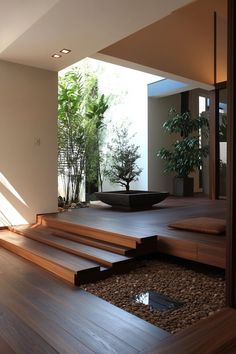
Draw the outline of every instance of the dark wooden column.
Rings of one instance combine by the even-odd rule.
[[[214,82],[215,90],[210,92],[210,101],[209,122],[210,126],[209,145],[210,149],[209,162],[209,197],[214,200],[218,198],[218,172],[219,174],[218,165],[219,141],[218,142],[219,116],[219,109],[218,105],[219,101],[219,92],[216,88],[217,78],[217,15],[215,11],[213,14],[213,22],[214,44],[214,51],[213,55],[214,63],[213,67],[214,77]]]
[[[218,95],[218,90],[214,90],[210,92],[210,101],[209,122],[210,126],[209,145],[210,150],[209,161],[209,195],[210,199],[214,200],[217,198],[218,182],[218,169],[217,171],[218,166],[217,163],[219,147],[218,136],[218,124],[219,120],[218,113],[219,112],[218,107]]]
[[[236,28],[236,5],[235,0],[228,0],[228,132],[227,130],[228,138],[227,175],[227,304],[232,307],[236,308],[236,44],[235,42],[236,38],[235,34]]]
[[[181,114],[182,114],[189,111],[189,91],[184,91],[186,92],[182,92],[181,95]]]

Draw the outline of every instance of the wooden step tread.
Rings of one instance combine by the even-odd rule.
[[[81,256],[99,263],[106,266],[113,266],[122,262],[130,262],[131,258],[104,250],[76,242],[53,235],[49,232],[47,228],[43,228],[45,229],[34,227],[36,228],[25,228],[24,230],[16,228],[14,230],[36,241],[47,244],[50,246],[55,247],[64,251]]]
[[[28,226],[22,225],[24,226],[19,226],[13,228],[17,231],[24,231],[28,229],[28,228],[37,229],[38,232],[42,232],[43,233],[47,230],[50,234],[69,240],[80,243],[84,244],[101,249],[103,249],[113,253],[115,253],[123,255],[128,255],[126,256],[132,255],[134,249],[128,247],[116,245],[111,242],[107,242],[102,240],[95,239],[88,237],[56,229],[40,225],[34,226],[36,225]]]
[[[113,244],[112,242],[107,242],[102,240],[94,239],[84,236],[62,231],[55,229],[51,229],[53,234],[59,237],[61,237],[72,240],[76,242],[82,243],[106,250],[111,251],[111,252],[123,255],[127,255],[132,254],[133,249],[131,248],[120,245]]]
[[[100,266],[96,263],[77,256],[66,253],[60,250],[54,249],[54,248],[36,241],[30,239],[15,233],[8,231],[0,231],[0,243],[4,246],[7,242],[17,247],[31,252],[34,254],[46,259],[63,267],[72,271],[77,272],[85,270],[90,269],[100,270]]]
[[[86,225],[79,224],[75,224],[71,222],[57,219],[52,217],[44,216],[43,215],[42,219],[42,224],[49,227],[72,233],[108,242],[112,242],[113,244],[120,245],[131,248],[136,249],[138,243],[142,243],[143,240],[134,236],[132,237],[123,234],[119,234],[114,232],[101,229],[97,229]]]

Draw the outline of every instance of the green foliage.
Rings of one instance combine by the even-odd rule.
[[[173,172],[177,174],[178,177],[186,177],[196,168],[200,168],[203,162],[203,158],[207,157],[208,153],[208,145],[199,147],[199,135],[200,129],[202,135],[206,137],[208,136],[209,123],[207,118],[203,116],[192,118],[190,113],[188,112],[181,114],[177,113],[173,108],[170,112],[170,118],[163,124],[163,128],[170,134],[175,133],[180,135],[180,139],[177,139],[172,145],[171,149],[162,148],[158,151],[157,156],[164,160],[166,163],[165,173],[169,173]]]
[[[103,161],[103,157],[102,148],[104,139],[105,131],[106,126],[104,122],[104,114],[108,108],[108,99],[103,95],[94,94],[96,95],[90,97],[88,101],[86,113],[86,117],[90,122],[91,126],[91,130],[89,136],[89,144],[87,150],[86,157],[86,177],[88,182],[97,183],[100,185],[100,189],[102,190],[103,179],[102,177],[101,166]]]
[[[141,156],[138,152],[139,147],[134,144],[130,143],[131,138],[129,134],[128,128],[123,128],[120,129],[116,128],[115,132],[115,136],[112,140],[112,143],[107,146],[111,152],[108,156],[108,161],[109,161],[107,169],[105,171],[105,176],[109,179],[111,183],[116,183],[121,185],[125,187],[127,192],[130,190],[130,183],[137,180],[139,175],[143,170],[137,166],[136,161]]]
[[[221,122],[219,128],[219,138],[220,142],[226,142],[227,140],[227,116],[226,114],[222,114],[221,118]]]
[[[63,178],[66,197],[66,203],[75,202],[79,201],[80,186],[85,174],[88,181],[94,180],[98,180],[100,157],[101,131],[105,126],[103,122],[104,114],[108,107],[108,99],[98,93],[98,85],[96,76],[91,74],[83,77],[77,67],[68,72],[62,77],[59,78],[58,104],[58,164],[59,175]]]

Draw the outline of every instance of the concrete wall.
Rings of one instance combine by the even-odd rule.
[[[34,222],[37,213],[55,212],[57,208],[57,73],[7,62],[0,61],[0,184],[0,225],[30,223]]]
[[[162,98],[149,98],[148,101],[148,190],[165,190],[171,193],[173,192],[173,176],[169,175],[164,175],[163,172],[165,164],[161,159],[156,156],[158,150],[162,147],[169,148],[171,144],[174,140],[174,136],[167,133],[163,130],[162,126],[164,122],[168,119],[168,113],[171,107],[173,107],[178,111],[180,111],[180,105],[181,101],[180,94],[174,95]]]

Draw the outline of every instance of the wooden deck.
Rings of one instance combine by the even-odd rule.
[[[235,328],[236,316],[236,310],[230,309],[225,309],[214,315],[175,335],[172,335],[76,287],[69,286],[21,258],[5,250],[0,248],[0,335],[0,354],[52,354],[56,353],[65,354],[90,354],[95,353],[108,354],[231,354],[236,353],[236,332]]]
[[[30,263],[0,247],[0,354],[50,354],[54,353],[69,354],[88,354],[92,353],[109,354],[135,354],[157,348],[163,339],[169,337],[168,333],[76,287],[67,285]]]
[[[195,261],[223,268],[225,268],[225,259],[226,239],[225,235],[212,235],[194,232],[182,231],[170,229],[167,225],[180,219],[203,216],[224,219],[226,211],[226,205],[224,200],[212,201],[206,198],[194,197],[196,198],[178,198],[170,197],[157,206],[150,210],[132,212],[118,211],[114,211],[111,207],[103,205],[96,205],[92,207],[73,210],[69,212],[44,217],[46,225],[53,227],[60,225],[64,230],[98,239],[112,242],[121,245],[132,247],[154,237],[157,239],[156,248],[152,246],[152,250]]]
[[[214,266],[225,268],[226,258],[225,254],[226,246],[226,238],[224,234],[219,236],[169,229],[168,224],[180,219],[197,216],[213,216],[219,218],[225,218],[225,201],[219,201],[213,202],[207,199],[199,198],[188,198],[184,199],[170,198],[159,206],[150,210],[134,212],[115,211],[108,206],[100,205],[88,208],[77,209],[59,214],[39,216],[38,224],[14,227],[10,231],[6,230],[0,231],[0,245],[9,250],[40,266],[63,279],[75,285],[102,279],[113,273],[118,273],[129,270],[135,257],[156,252],[163,253]]]
[[[236,311],[232,309],[226,309],[175,335],[170,334],[78,288],[62,282],[35,266],[1,248],[0,249],[0,354],[23,353],[69,353],[88,354],[92,353],[111,354],[131,353],[148,354],[224,354],[232,354],[236,352],[236,333],[235,329]],[[84,262],[88,262],[88,269],[97,272],[100,266],[96,261],[116,263],[116,256],[128,257],[142,247],[146,250],[155,243],[154,249],[185,258],[200,261],[201,252],[210,251],[202,262],[220,266],[223,258],[221,251],[225,249],[225,237],[170,230],[167,225],[177,219],[198,216],[225,218],[225,201],[213,202],[205,199],[183,200],[170,198],[159,207],[149,211],[135,212],[115,212],[108,207],[101,206],[76,210],[62,214],[45,216],[42,224],[36,225],[31,228],[17,227],[18,235],[9,231],[2,231],[2,246],[6,242],[20,250],[19,254],[31,249],[34,255],[45,260],[47,252],[50,260],[53,252],[52,266],[58,259],[58,265],[63,269],[71,265],[75,272],[74,265],[83,266]],[[81,253],[89,255],[90,259],[80,261]],[[55,243],[55,248],[49,249]],[[50,247],[45,254],[45,248]],[[74,256],[79,257],[75,261]]]

